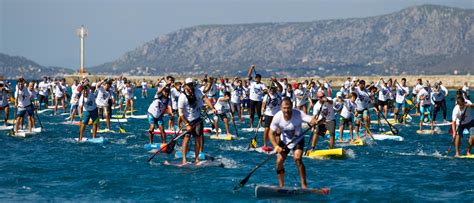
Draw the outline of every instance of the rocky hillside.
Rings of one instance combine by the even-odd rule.
[[[35,62],[25,58],[26,57],[15,56],[11,56],[1,53],[0,54],[0,76],[6,79],[16,79],[20,77],[27,79],[39,79],[45,76],[52,77],[52,78],[61,76],[65,74],[73,73],[73,70],[57,67],[45,67],[40,65]]]
[[[266,74],[277,74],[293,76],[310,75],[343,75],[347,74],[362,75],[387,74],[451,74],[456,70],[461,74],[474,73],[474,10],[431,5],[424,5],[405,9],[395,13],[373,17],[293,23],[274,23],[223,25],[204,25],[184,29],[157,38],[125,54],[117,60],[97,66],[90,70],[97,73],[143,75],[162,75],[166,73],[202,74],[207,73],[226,75],[239,73],[244,75],[250,64],[255,64],[258,72]]]

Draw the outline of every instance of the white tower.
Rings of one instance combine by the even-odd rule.
[[[77,30],[77,35],[79,36],[80,40],[80,75],[83,75],[85,73],[84,70],[84,40],[87,35],[88,34],[86,28],[85,30],[84,25],[80,25],[82,26]]]

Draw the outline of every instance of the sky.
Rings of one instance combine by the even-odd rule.
[[[85,68],[90,67],[115,60],[124,54],[155,38],[187,27],[206,24],[229,24],[275,22],[299,22],[319,20],[375,16],[395,12],[411,6],[426,4],[435,4],[463,8],[474,9],[474,0],[343,0],[169,0],[165,1],[161,0],[0,0],[0,53],[18,56],[23,56],[45,66],[57,66],[74,69],[79,69],[79,53],[80,41],[75,31],[83,24],[89,32],[85,42]]]

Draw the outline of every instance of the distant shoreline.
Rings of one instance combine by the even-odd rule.
[[[432,84],[437,81],[441,80],[446,87],[450,89],[456,89],[462,87],[464,84],[464,82],[474,81],[474,75],[399,75],[395,76],[349,76],[354,77],[368,81],[372,81],[377,82],[381,77],[387,80],[390,78],[396,79],[399,81],[403,78],[407,78],[407,85],[411,87],[415,85],[417,78],[422,78],[423,81],[428,80]],[[313,80],[327,81],[331,80],[332,88],[336,87],[339,88],[344,82],[348,76],[327,76],[325,77],[315,76],[313,77],[296,77],[288,78],[288,81],[292,83],[301,81],[315,79]],[[154,82],[166,76],[123,76],[134,82],[144,80]],[[89,75],[85,76],[91,80],[95,80],[97,78],[102,78],[111,77],[116,78],[121,75]],[[81,77],[77,75],[63,75],[69,83],[74,79],[78,79]],[[185,77],[178,75],[171,75],[178,80],[183,80],[187,77]],[[204,75],[202,76],[195,76],[191,78],[198,79],[202,79]],[[471,89],[474,88],[474,83],[470,82],[469,85]],[[222,76],[231,79],[236,76]],[[278,79],[283,78],[282,76],[274,76]],[[263,78],[264,81],[266,81],[270,78]]]

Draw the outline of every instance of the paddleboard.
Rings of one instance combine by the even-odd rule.
[[[344,152],[343,148],[337,148],[335,149],[317,150],[312,151],[308,151],[306,155],[305,156],[309,158],[327,157],[341,157],[345,156],[345,152]]]
[[[124,123],[128,122],[128,119],[124,118],[126,119],[116,119],[112,118],[111,117],[110,122],[117,122]],[[106,122],[106,119],[100,119],[100,122]],[[90,121],[89,124],[92,124]]]
[[[445,121],[437,121],[433,123],[433,126],[450,126],[452,123],[448,121],[444,122]],[[425,126],[431,126],[429,122],[425,123],[424,121],[422,125]]]
[[[48,109],[53,109],[56,107],[54,106],[48,106]],[[57,109],[61,109],[64,107],[62,106],[58,106]]]
[[[196,164],[193,162],[187,162],[186,164],[182,164],[181,160],[177,160],[173,161],[166,161],[165,160],[164,165],[177,167],[182,168],[180,167],[190,168],[194,168],[209,167],[213,167],[211,166],[218,167],[224,167],[224,164],[220,162],[216,161],[205,160],[201,160],[200,162]]]
[[[147,119],[147,115],[126,115],[125,118],[129,118],[140,119]],[[123,115],[112,115],[112,118],[118,119],[122,119]]]
[[[474,160],[474,155],[468,155],[470,156],[465,155],[461,156],[454,157],[456,158],[473,158]]]
[[[27,129],[23,130],[18,130],[18,132],[13,134],[11,134],[11,136],[16,137],[23,137],[32,136],[32,135],[40,133],[43,130],[40,128],[33,128],[31,132]]]
[[[365,144],[363,140],[361,139],[357,139],[350,142],[349,140],[343,141],[342,142],[338,140],[335,141],[335,143],[341,146],[363,146]]]
[[[144,149],[147,151],[153,150],[157,150],[162,149],[160,148],[164,146],[167,144],[157,143],[154,143],[150,144],[146,144],[144,145]],[[163,150],[164,152],[166,149],[166,147],[164,147]]]
[[[279,186],[263,185],[258,185],[255,189],[255,195],[257,198],[274,197],[290,196],[303,195],[308,195],[312,194],[319,195],[328,195],[330,192],[330,188],[309,188],[305,189],[293,187],[286,187],[280,188]]]
[[[38,110],[37,113],[40,114],[44,113],[48,111],[49,111],[53,110],[49,108],[47,109]]]
[[[218,136],[214,135],[210,136],[210,139],[218,140],[222,140],[229,141],[237,139],[238,138],[234,135],[233,135],[228,136],[227,134],[222,134]]]
[[[9,130],[13,129],[13,125],[7,126],[1,125],[0,127],[0,131],[3,130]]]
[[[195,153],[194,151],[190,151],[186,153],[186,158],[189,159],[195,159]],[[176,151],[175,156],[175,158],[180,159],[182,159],[183,155],[182,156],[182,151]],[[199,159],[201,160],[205,160],[207,158],[205,153],[204,152],[200,152],[199,155]]]
[[[86,143],[84,142],[92,143],[101,144],[105,142],[105,138],[104,137],[92,138],[87,138],[83,137],[81,143]],[[79,138],[74,138],[75,141],[79,142]]]
[[[116,133],[116,131],[108,129],[99,129],[98,128],[97,133]],[[93,132],[92,128],[91,130],[91,134]]]
[[[403,141],[404,139],[403,137],[394,135],[378,134],[372,134],[372,136],[373,136],[375,140],[384,140],[399,141]]]
[[[255,148],[255,152],[256,151],[260,153],[271,154],[276,153],[272,150],[274,150],[273,147],[268,147],[269,146],[265,147],[261,147]]]
[[[80,121],[72,121],[74,122],[68,121],[63,121],[65,122],[61,122],[61,124],[70,125],[79,125],[80,123]]]
[[[417,130],[416,133],[419,134],[425,135],[432,134],[436,134],[436,131],[434,130]]]
[[[244,132],[248,132],[246,133],[251,132],[255,132],[255,129],[257,128],[240,128],[240,131]],[[263,127],[259,127],[261,128],[258,128],[258,132],[264,132],[264,128]]]
[[[386,120],[390,123],[388,124],[390,124],[394,125],[396,122],[393,118],[390,118]],[[373,124],[378,124],[378,120],[374,119],[376,120],[371,120],[370,123]],[[382,119],[380,120],[382,124],[386,124],[387,123],[384,119],[380,118]]]

